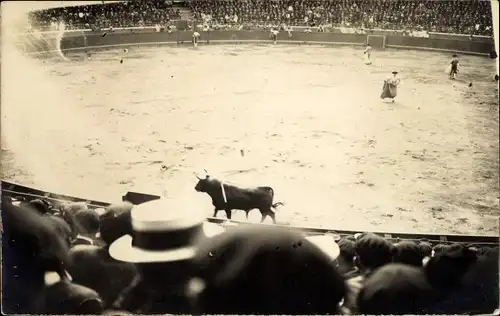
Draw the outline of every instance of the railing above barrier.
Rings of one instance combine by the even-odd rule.
[[[65,202],[84,202],[91,208],[104,208],[110,205],[110,203],[60,194],[52,193],[26,186],[21,185],[6,181],[1,181],[2,196],[9,197],[20,200],[30,201],[36,199],[45,199],[53,203],[57,204]],[[391,241],[395,242],[402,240],[427,241],[433,243],[465,243],[479,245],[486,245],[497,246],[499,243],[499,237],[495,236],[474,236],[450,234],[444,235],[432,234],[399,233],[397,232],[373,232]],[[296,229],[307,235],[328,234],[340,237],[345,236],[350,236],[360,232],[358,231],[338,230],[334,228],[303,227],[295,226],[276,225],[283,227]],[[128,201],[135,205],[160,198],[160,196],[133,192],[127,192],[121,200]],[[207,220],[212,223],[223,224],[228,220],[222,218],[208,217]],[[233,220],[232,223],[238,225],[268,225]]]
[[[61,51],[74,50],[92,50],[115,47],[121,47],[141,45],[184,44],[192,43],[192,31],[158,32],[154,27],[136,27],[134,28],[120,28],[109,31],[72,31],[64,35],[60,44]],[[389,48],[420,49],[452,53],[469,54],[488,56],[490,52],[495,50],[494,43],[481,41],[415,37],[394,35],[383,35],[382,45],[374,48]],[[285,31],[278,34],[277,43],[288,44],[343,45],[363,45],[369,41],[368,37],[378,36],[374,34],[353,34],[318,32],[289,33]],[[199,31],[200,35],[199,44],[230,43],[272,43],[269,31],[257,30],[237,30],[215,31]],[[43,40],[39,40],[40,45],[24,45],[28,49],[27,53],[38,54],[57,49],[45,44]],[[35,36],[31,41],[38,41]],[[46,43],[54,42],[45,40]]]
[[[374,28],[370,29],[362,28],[336,27],[331,27],[329,28],[325,28],[325,33],[359,34],[372,35],[382,35],[403,36],[429,38],[471,41],[472,40],[487,43],[493,43],[494,41],[493,37],[489,36],[464,34],[448,33],[425,31],[418,31]],[[103,28],[98,30],[88,29],[63,30],[65,36],[71,36],[74,34],[91,33],[114,32],[118,34],[139,31],[148,31],[155,32],[157,31],[155,26],[140,26],[136,27],[129,27]],[[295,26],[290,26],[291,32],[305,32],[306,30],[310,30],[315,33],[319,32],[319,27]],[[230,28],[215,29],[211,29],[211,31],[266,31],[269,29],[259,28],[254,28],[249,30],[229,27]],[[58,34],[62,31],[54,30],[50,31],[36,32],[42,34]],[[176,31],[175,26],[170,26],[171,31]],[[281,32],[287,32],[285,29]],[[425,32],[426,36],[423,35]]]

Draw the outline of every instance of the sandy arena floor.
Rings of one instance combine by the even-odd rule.
[[[192,172],[208,171],[228,181],[244,185],[271,185],[275,190],[276,200],[286,202],[277,213],[278,222],[306,226],[320,226],[340,229],[483,234],[498,234],[499,178],[498,92],[492,78],[495,72],[495,62],[481,57],[460,56],[461,70],[458,80],[450,81],[444,71],[450,58],[449,54],[391,50],[374,53],[374,66],[364,66],[361,49],[293,46],[243,45],[234,46],[131,48],[128,54],[119,49],[94,53],[90,61],[81,54],[70,54],[71,63],[56,58],[30,61],[2,55],[2,178],[55,192],[115,202],[128,190],[156,194],[166,189],[169,196],[190,199],[188,207],[203,207],[211,217],[212,209],[209,197],[193,190],[197,180]],[[381,102],[379,97],[383,81],[394,69],[399,71],[403,83],[395,104]],[[244,212],[237,210],[232,218],[244,219]],[[261,219],[256,209],[250,214],[251,220]]]

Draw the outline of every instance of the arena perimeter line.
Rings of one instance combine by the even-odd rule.
[[[91,49],[95,50],[125,47],[157,45],[157,46],[168,45],[172,45],[183,46],[192,45],[192,41],[187,41],[180,43],[176,41],[168,41],[164,42],[143,42],[119,44],[79,47],[62,49],[62,52],[79,51]],[[464,55],[470,55],[488,57],[488,54],[468,51],[459,51],[455,50],[434,48],[414,46],[392,45],[387,45],[384,47],[391,49],[420,50],[427,51],[457,53]],[[350,46],[364,46],[364,43],[342,42],[330,42],[308,41],[278,41],[276,45],[281,44],[306,45],[314,45],[333,46],[337,45]],[[248,43],[275,45],[269,40],[210,40],[210,43],[199,42],[200,46],[215,44],[250,44]],[[52,53],[56,53],[59,51],[53,50],[52,51],[48,51],[29,53],[26,55],[30,56],[34,56]]]
[[[100,208],[104,208],[110,205],[110,203],[80,198],[43,191],[38,189],[26,186],[13,182],[1,180],[0,185],[2,195],[16,198],[20,196],[33,199],[46,199],[54,202],[85,202],[91,209]],[[426,234],[391,232],[371,231],[374,233],[382,236],[387,239],[392,239],[396,242],[399,240],[407,240],[420,241],[423,239],[427,239],[432,242],[441,243],[462,243],[466,242],[484,245],[497,245],[499,236],[489,235],[473,235],[451,234],[442,235],[440,234]],[[235,220],[230,221],[240,225],[248,225],[271,226],[286,228],[294,227],[293,228],[308,234],[329,234],[333,233],[342,237],[358,233],[358,231],[339,230],[330,228],[321,228],[310,226],[282,225],[263,223],[254,223]],[[207,217],[207,221],[218,224],[222,224],[227,220],[223,218]],[[143,195],[142,193],[132,192],[136,194]],[[154,197],[160,198],[158,195]]]

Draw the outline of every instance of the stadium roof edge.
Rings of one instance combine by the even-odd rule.
[[[111,3],[124,2],[128,1],[105,0],[107,1],[33,1],[19,2],[19,5],[24,5],[29,7],[28,11],[44,10],[58,8],[67,7],[71,7],[87,5],[94,5]]]

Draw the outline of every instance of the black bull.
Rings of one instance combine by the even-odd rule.
[[[245,210],[247,219],[248,219],[248,213],[253,209],[259,209],[262,215],[261,223],[269,215],[275,224],[276,222],[274,209],[284,203],[278,202],[273,204],[274,192],[271,187],[239,188],[239,187],[229,184],[224,183],[207,175],[205,179],[200,178],[195,188],[196,191],[207,193],[212,199],[212,203],[215,208],[213,216],[215,218],[219,210],[225,210],[228,219],[231,219],[232,210]]]

